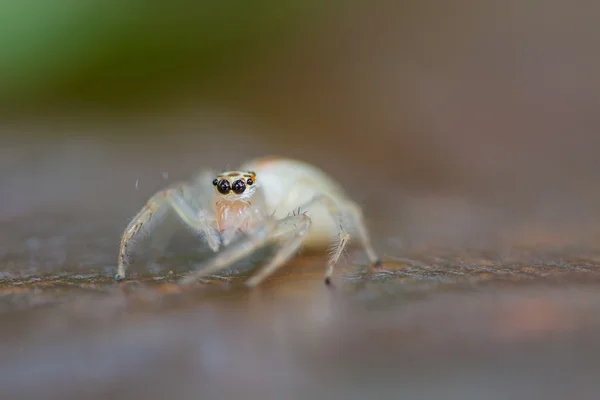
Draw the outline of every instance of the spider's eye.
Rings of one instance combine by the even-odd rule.
[[[232,190],[237,194],[241,194],[245,191],[246,187],[245,183],[241,180],[237,180],[233,183],[232,188]]]
[[[212,183],[215,187],[218,183],[218,179],[214,179],[212,182]]]
[[[254,181],[250,178],[248,180],[247,178],[246,184],[249,186],[253,185]]]
[[[217,187],[217,188],[220,193],[225,195],[229,193],[231,189],[231,186],[228,180],[222,180],[218,182]]]

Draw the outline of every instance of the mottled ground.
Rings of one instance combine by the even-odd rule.
[[[371,274],[350,254],[345,265],[338,269],[334,287],[328,288],[322,283],[323,257],[304,255],[256,291],[247,291],[241,283],[246,274],[212,278],[184,291],[172,282],[181,275],[167,270],[182,261],[167,258],[155,264],[155,274],[136,272],[131,280],[118,284],[112,280],[112,268],[98,266],[94,272],[49,274],[1,279],[0,307],[3,317],[0,386],[1,398],[152,398],[325,398],[399,398],[503,399],[508,398],[539,399],[596,399],[600,389],[596,376],[600,370],[600,347],[596,336],[600,330],[600,269],[597,257],[570,259],[547,253],[550,262],[523,250],[518,260],[503,262],[492,255],[431,253],[389,258],[382,269]]]
[[[531,233],[523,228],[514,237],[498,230],[485,213],[469,220],[479,210],[440,200],[427,211],[401,219],[404,208],[392,194],[384,201],[376,195],[380,183],[375,179],[358,188],[348,185],[364,205],[377,249],[386,259],[382,269],[368,273],[363,253],[352,250],[337,270],[331,289],[322,283],[324,257],[305,253],[254,292],[241,285],[247,273],[216,276],[184,291],[173,282],[203,259],[193,251],[194,241],[176,240],[173,247],[141,246],[139,262],[132,266],[130,279],[120,284],[113,281],[119,237],[125,225],[149,195],[166,183],[161,171],[170,172],[169,181],[189,175],[198,159],[194,150],[171,152],[168,158],[159,158],[160,152],[134,152],[135,146],[112,147],[85,141],[51,147],[15,146],[2,161],[3,193],[0,226],[0,399],[161,399],[172,398],[313,399],[317,398],[504,399],[597,399],[600,395],[600,253],[593,240],[581,241],[568,235]],[[330,161],[331,171],[343,171],[344,165]],[[219,155],[208,156],[202,161],[215,162]],[[349,184],[355,178],[338,173]]]

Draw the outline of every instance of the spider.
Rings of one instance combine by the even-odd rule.
[[[244,283],[249,287],[255,287],[291,259],[301,246],[308,248],[323,248],[335,239],[333,250],[327,264],[324,279],[326,285],[330,284],[335,266],[349,242],[351,231],[356,234],[372,266],[380,266],[381,262],[371,244],[369,234],[365,225],[360,207],[348,197],[340,185],[315,166],[293,159],[277,157],[266,157],[247,162],[240,170],[223,172],[215,176],[207,171],[199,173],[193,180],[173,185],[153,195],[126,228],[121,238],[116,280],[125,279],[128,250],[133,239],[143,230],[149,231],[150,222],[170,207],[188,227],[205,240],[214,252],[219,251],[204,267],[192,272],[178,282],[183,285],[190,284],[205,276],[219,272],[261,248],[271,245],[277,245],[273,258]],[[232,242],[240,232],[242,237],[240,241]]]

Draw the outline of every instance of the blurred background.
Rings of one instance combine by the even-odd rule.
[[[200,167],[233,166],[252,156],[275,153],[302,158],[321,166],[344,183],[358,200],[423,232],[426,219],[439,226],[428,228],[430,233],[451,227],[452,236],[469,230],[498,232],[497,217],[523,230],[524,221],[550,229],[569,229],[571,235],[586,228],[585,237],[595,230],[598,199],[596,177],[600,164],[596,151],[598,142],[599,62],[596,22],[600,7],[593,1],[507,1],[500,6],[488,1],[352,2],[291,1],[275,5],[271,2],[207,2],[191,7],[185,2],[160,3],[80,2],[64,0],[53,2],[3,2],[0,18],[0,111],[3,142],[1,217],[11,217],[37,209],[88,205],[94,210],[111,204],[126,215],[162,182],[156,177],[166,170],[173,179],[185,179]],[[452,208],[430,219],[431,209]]]
[[[492,314],[506,317],[504,301],[527,302],[527,311],[515,326],[521,327],[542,314],[547,317],[532,328],[536,335],[586,325],[585,338],[593,337],[599,321],[596,290],[587,291],[597,272],[600,207],[598,146],[600,142],[600,3],[589,0],[506,0],[339,1],[331,0],[160,2],[7,0],[0,3],[0,276],[3,289],[1,308],[13,328],[4,328],[6,398],[29,398],[50,389],[61,400],[82,393],[99,398],[130,398],[135,395],[192,397],[199,389],[229,387],[231,396],[245,393],[247,398],[307,398],[330,391],[346,397],[400,392],[430,398],[505,398],[507,389],[528,398],[560,396],[577,391],[579,398],[595,398],[591,356],[598,344],[562,336],[537,353],[490,345],[500,323],[487,320]],[[199,168],[232,169],[249,158],[273,154],[299,158],[316,164],[340,181],[361,205],[389,271],[378,277],[385,283],[354,287],[363,275],[346,277],[353,294],[333,302],[320,284],[321,269],[276,287],[281,291],[250,301],[240,293],[191,300],[195,314],[210,315],[211,329],[176,306],[187,317],[181,321],[153,301],[156,288],[144,293],[144,300],[162,311],[140,323],[140,309],[112,283],[120,235],[127,223],[151,194],[168,184],[191,177]],[[537,292],[485,294],[470,317],[451,313],[471,302],[475,294],[459,290],[459,299],[437,299],[439,283],[465,284],[477,273],[532,281],[555,276],[556,271],[579,274]],[[391,332],[365,364],[392,373],[356,388],[353,350],[369,348],[370,329]],[[451,325],[449,336],[419,336],[432,364],[411,372],[392,361],[424,355],[395,347],[400,336],[414,345],[413,324],[430,333]],[[365,300],[404,305],[386,309],[391,322],[380,321],[364,310],[353,334],[337,349],[328,335],[341,331]],[[318,351],[342,357],[350,357],[332,387],[308,373],[315,364],[341,368],[329,357],[324,365]],[[256,372],[238,385],[195,378],[205,369],[239,378],[254,363],[283,376]],[[473,337],[503,356],[503,361],[477,354],[468,360],[449,353],[458,342],[479,348]],[[168,365],[170,384],[116,390],[127,380],[161,376]],[[100,360],[97,369],[81,370],[90,360],[70,344],[74,339]],[[269,343],[257,325],[269,330],[279,345],[260,352],[251,338]],[[55,380],[56,370],[67,375],[79,371],[80,385]],[[501,373],[516,373],[513,385],[506,388],[492,378]],[[541,389],[533,384],[543,376],[580,379],[569,383],[556,379]],[[406,290],[432,300],[425,307],[408,302]],[[172,349],[181,359],[156,351],[167,341],[180,343]],[[430,371],[441,383],[419,392]],[[443,363],[463,366],[451,377],[444,374]],[[527,371],[551,364],[557,368],[530,377]],[[191,325],[205,333],[202,339],[185,336]],[[161,271],[160,263],[139,267],[137,273]],[[89,328],[105,326],[107,336],[90,336]],[[310,340],[293,333],[303,325],[313,333]],[[399,390],[395,370],[410,375]],[[152,368],[139,360],[150,353],[156,363]],[[427,282],[427,286],[404,286],[406,279]],[[474,370],[480,375],[475,385],[466,382]],[[188,354],[187,347],[218,350]],[[270,392],[262,390],[271,379],[278,382]],[[296,321],[288,321],[288,312],[301,313]],[[559,367],[569,360],[569,374]],[[525,365],[515,372],[507,364]],[[332,318],[333,308],[343,316]]]

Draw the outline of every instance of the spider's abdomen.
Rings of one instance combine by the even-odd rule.
[[[323,202],[315,204],[306,209],[300,208],[312,199],[319,195],[324,194],[328,196],[341,206],[347,205],[350,201],[339,184],[318,168],[307,163],[293,159],[272,157],[254,160],[245,164],[243,168],[255,172],[257,181],[261,186],[267,207],[278,218],[284,218],[291,213],[299,212],[306,212],[312,221],[311,228],[305,242],[305,246],[314,247],[320,247],[329,245],[332,238],[338,231],[335,220],[332,216],[332,210]]]

